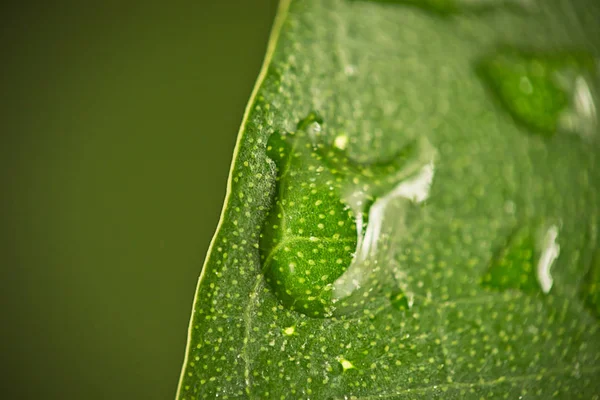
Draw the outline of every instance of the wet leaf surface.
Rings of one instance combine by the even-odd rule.
[[[282,3],[264,69],[246,113],[235,154],[224,211],[200,278],[190,328],[190,336],[178,397],[182,399],[219,398],[411,399],[416,398],[597,398],[600,388],[600,333],[597,310],[597,231],[600,207],[600,176],[597,104],[599,33],[600,8],[592,2],[543,1],[526,3],[527,12],[503,5],[509,2],[384,2],[317,0]],[[434,4],[451,5],[451,14],[431,10]],[[471,12],[476,3],[486,3],[486,13]]]

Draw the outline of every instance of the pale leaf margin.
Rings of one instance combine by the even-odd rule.
[[[192,336],[193,325],[198,295],[203,278],[207,268],[207,264],[212,252],[217,237],[221,229],[228,206],[232,188],[233,173],[238,154],[245,132],[245,127],[250,113],[253,107],[257,95],[262,85],[267,73],[280,36],[281,29],[287,17],[291,0],[280,0],[278,6],[274,22],[270,33],[265,56],[257,79],[247,104],[245,110],[238,133],[227,182],[226,192],[223,205],[217,226],[208,249],[196,287],[193,301],[192,310],[188,327],[187,341],[185,351],[184,359],[181,371],[176,394],[176,400],[180,398],[182,385],[189,359]]]

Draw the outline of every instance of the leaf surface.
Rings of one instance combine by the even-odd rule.
[[[401,1],[306,0],[282,2],[262,71],[243,120],[233,161],[224,210],[198,283],[178,398],[313,398],[402,399],[425,398],[596,398],[600,392],[599,265],[600,145],[597,115],[600,43],[600,7],[592,1],[411,0]]]

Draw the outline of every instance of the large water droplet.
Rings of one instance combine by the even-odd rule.
[[[563,53],[541,54],[526,53],[512,49],[504,49],[480,61],[477,71],[500,102],[518,123],[522,124],[532,131],[549,137],[559,130],[575,131],[586,136],[594,130],[596,122],[596,109],[591,82],[595,73],[595,61],[590,55],[579,53]]]
[[[332,173],[323,167],[320,162],[310,155],[311,151],[304,145],[310,142],[302,130],[295,133],[273,134],[268,141],[268,157],[275,162],[278,176],[274,205],[270,211],[263,228],[260,240],[260,251],[266,278],[283,304],[310,316],[323,316],[331,312],[331,294],[332,284],[343,272],[352,260],[357,241],[355,218],[351,210],[340,201],[339,184]]]
[[[427,197],[433,174],[431,146],[422,140],[409,144],[388,161],[367,164],[355,163],[343,150],[349,141],[336,136],[331,144],[324,143],[321,132],[323,121],[316,113],[311,113],[298,124],[298,131],[291,133],[275,133],[269,139],[266,153],[276,168],[277,176],[274,204],[268,214],[260,237],[260,252],[266,279],[282,303],[288,307],[313,317],[331,316],[334,311],[343,314],[350,312],[372,300],[369,295],[374,293],[374,288],[384,282],[384,273],[392,276],[392,270],[381,263],[387,248],[383,218],[390,204],[399,198],[408,203],[423,201]],[[360,301],[345,301],[348,297],[356,293],[358,287],[362,289]]]
[[[518,228],[508,239],[506,243],[492,260],[488,269],[482,280],[482,284],[487,288],[500,290],[515,289],[532,294],[541,292],[548,293],[551,289],[554,283],[551,269],[560,252],[560,247],[557,242],[559,230],[557,224],[545,228],[539,225],[529,226]]]

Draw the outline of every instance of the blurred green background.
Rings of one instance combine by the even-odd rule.
[[[31,399],[174,399],[184,348],[195,285],[222,206],[230,161],[243,112],[260,68],[276,6],[276,0],[215,0],[171,3],[154,1],[54,2],[3,2],[0,9],[0,93],[1,265],[2,346],[3,376],[2,398]]]

